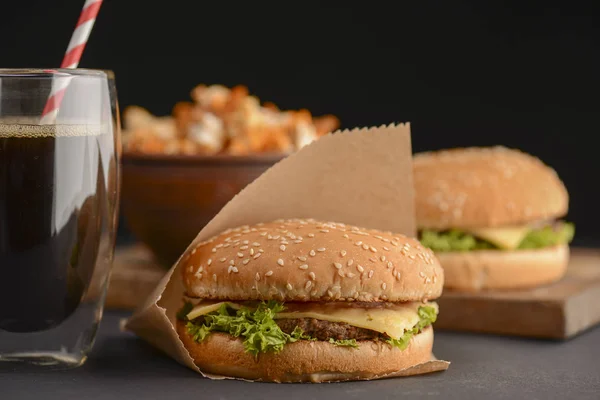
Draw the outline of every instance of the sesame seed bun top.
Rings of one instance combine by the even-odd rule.
[[[555,171],[537,158],[518,150],[498,147],[471,147],[420,153],[414,155],[414,180],[415,184],[417,224],[420,229],[478,228],[517,225],[561,217],[567,213],[569,199],[567,190]]]
[[[332,301],[393,301],[419,301],[438,298],[441,294],[444,278],[443,271],[432,251],[423,247],[418,241],[402,235],[355,227],[337,223],[298,219],[277,221],[232,229],[190,248],[182,258],[181,265],[186,294],[192,297],[228,300]]]

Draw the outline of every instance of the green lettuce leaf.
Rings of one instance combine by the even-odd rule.
[[[575,231],[574,224],[570,223],[561,223],[555,230],[552,226],[543,227],[543,228],[530,231],[520,244],[518,249],[535,249],[554,246],[560,244],[565,244],[570,243],[573,239]]]
[[[432,324],[436,321],[437,317],[437,309],[433,307],[429,306],[421,306],[418,310],[418,314],[420,319],[418,323],[410,330],[406,330],[402,337],[396,339],[392,338],[388,339],[388,343],[402,350],[406,349],[409,344],[410,340],[413,336],[417,334],[426,327]]]
[[[218,311],[204,315],[202,325],[197,325],[191,322],[187,324],[188,333],[197,341],[202,342],[210,332],[224,332],[236,337],[242,337],[244,345],[246,351],[256,356],[259,352],[272,352],[277,353],[281,351],[286,343],[298,340],[302,337],[302,332],[297,332],[295,337],[282,331],[276,323],[274,319],[275,314],[284,310],[283,305],[273,300],[266,303],[261,303],[253,310],[246,307],[235,310],[230,309],[227,304],[223,304]]]
[[[477,238],[460,230],[455,229],[447,231],[441,232],[427,230],[421,232],[420,242],[424,246],[429,248],[435,252],[458,251],[466,251],[486,249],[492,249],[496,247],[488,242]]]
[[[500,250],[498,247],[491,243],[457,229],[441,232],[429,230],[422,230],[420,237],[420,241],[422,245],[429,248],[435,252],[462,251],[469,251],[487,249],[493,249]],[[574,236],[575,229],[572,223],[562,222],[556,227],[548,226],[537,229],[532,229],[518,246],[518,249],[537,249],[554,246],[560,244],[567,244],[571,242]]]

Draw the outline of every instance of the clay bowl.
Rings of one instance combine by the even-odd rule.
[[[246,186],[274,164],[283,158],[282,154],[245,156],[196,156],[146,155],[123,154],[121,202],[124,219],[131,233],[151,250],[159,262],[168,267],[174,263],[202,228],[219,212],[222,207]]]

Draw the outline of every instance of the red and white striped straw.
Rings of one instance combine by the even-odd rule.
[[[82,54],[89,37],[103,0],[86,0],[60,67],[63,68],[73,69],[78,67]],[[70,81],[70,78],[58,78],[53,80],[51,93],[49,98],[42,113],[41,124],[51,124],[55,123],[59,108]]]

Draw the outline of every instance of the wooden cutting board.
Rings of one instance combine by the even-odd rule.
[[[573,248],[571,260],[566,277],[559,282],[549,286],[530,290],[495,293],[463,294],[446,291],[438,301],[441,311],[435,326],[435,330],[451,330],[546,338],[566,339],[600,322],[600,249]],[[132,310],[150,294],[167,270],[154,261],[149,251],[140,245],[117,249],[106,303],[107,309],[119,309]]]
[[[440,314],[434,326],[436,330],[449,330],[556,339],[564,339],[569,338],[600,322],[600,249],[572,248],[571,260],[565,278],[559,282],[545,287],[521,291],[469,294],[446,291],[438,301],[440,308]]]
[[[135,245],[127,247],[118,247],[115,252],[113,267],[106,299],[105,308],[112,309],[132,310],[147,298],[154,289],[160,280],[168,270],[168,268],[160,265],[153,258],[151,252],[141,245]]]

